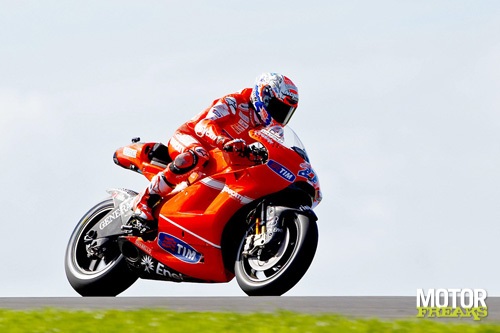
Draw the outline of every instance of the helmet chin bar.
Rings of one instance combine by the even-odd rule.
[[[267,107],[267,111],[275,121],[283,125],[286,125],[293,115],[296,109],[296,106],[291,106],[276,98],[273,98],[269,103]]]

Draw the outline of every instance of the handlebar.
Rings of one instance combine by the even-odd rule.
[[[246,146],[242,151],[234,151],[239,154],[239,156],[247,158],[253,162],[257,162],[260,164],[266,163],[268,158],[268,153],[266,148],[259,142],[256,142]],[[233,152],[233,146],[223,147],[223,151],[229,152]]]

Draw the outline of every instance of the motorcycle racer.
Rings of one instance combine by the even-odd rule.
[[[213,101],[209,107],[179,127],[168,142],[168,149],[172,162],[168,164],[166,168],[151,179],[149,186],[136,197],[133,207],[134,216],[150,229],[154,229],[156,223],[152,211],[155,206],[179,184],[185,181],[192,183],[204,175],[204,168],[210,161],[208,151],[217,148],[233,153],[239,154],[244,151],[247,142],[251,141],[249,130],[261,127],[265,127],[275,124],[286,125],[294,113],[298,105],[298,90],[294,83],[286,76],[275,73],[265,73],[258,77],[253,88],[246,88],[236,93],[229,94],[219,99]]]

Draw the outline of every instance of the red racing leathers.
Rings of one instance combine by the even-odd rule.
[[[184,181],[188,180],[189,176],[195,172],[202,172],[203,168],[209,161],[208,151],[215,148],[223,148],[225,144],[240,143],[237,139],[241,139],[247,142],[252,141],[248,134],[249,130],[261,126],[259,119],[250,101],[251,88],[246,88],[239,92],[227,95],[213,102],[212,105],[178,128],[170,140],[168,146],[170,155],[173,160],[164,171],[155,176],[146,190],[137,197],[134,209],[136,214],[146,220],[152,220],[152,207],[171,191],[176,185]]]
[[[250,96],[252,89],[248,88],[236,93],[227,95],[213,102],[212,105],[178,128],[170,140],[168,145],[170,155],[174,161],[174,166],[178,156],[190,150],[195,153],[198,160],[196,164],[190,171],[199,171],[208,161],[208,155],[206,151],[216,148],[221,148],[229,141],[235,139],[242,139],[248,142],[252,139],[248,136],[248,131],[260,125],[258,118],[250,102]],[[186,173],[182,173],[175,176],[170,177],[166,175],[168,181],[175,185],[187,179]],[[190,167],[188,161],[186,161],[186,167]],[[183,169],[180,164],[178,169]]]

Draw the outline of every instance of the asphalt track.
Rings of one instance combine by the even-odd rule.
[[[402,319],[416,319],[416,297],[293,297],[283,297],[115,297],[65,297],[61,298],[55,297],[0,297],[0,308],[18,310],[24,310],[46,308],[85,310],[113,309],[126,310],[145,308],[159,308],[177,311],[212,312],[272,312],[282,310],[313,314],[332,313],[359,318]],[[488,317],[480,321],[500,322],[500,297],[490,297],[485,300],[488,307]],[[461,318],[456,320],[467,321],[473,320]],[[444,320],[440,318],[430,320]]]

